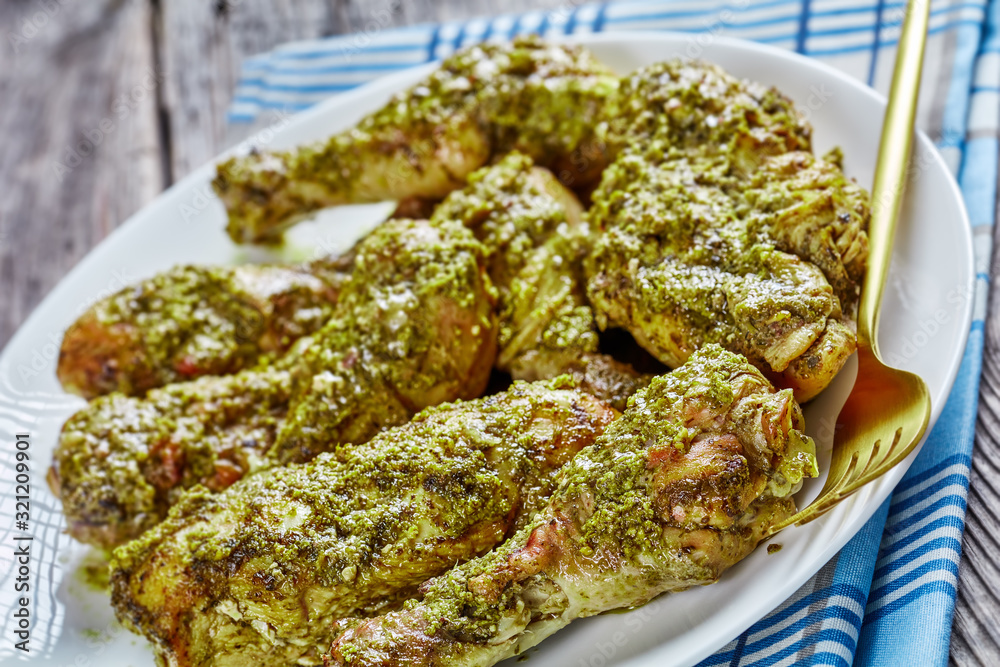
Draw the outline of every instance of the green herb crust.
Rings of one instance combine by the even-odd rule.
[[[559,472],[559,485],[545,509],[502,546],[422,585],[418,596],[375,617],[343,619],[325,664],[379,666],[490,665],[525,650],[577,618],[642,604],[661,593],[710,583],[754,549],[767,527],[795,512],[791,497],[802,478],[817,475],[813,442],[802,434],[802,415],[789,390],[775,391],[759,371],[740,357],[710,344],[673,373],[656,378],[631,399],[625,413]]]
[[[311,463],[274,469],[249,477],[219,494],[190,491],[161,524],[113,554],[113,600],[120,619],[150,637],[164,654],[185,664],[210,665],[315,663],[332,638],[333,620],[357,613],[374,613],[412,594],[419,583],[456,563],[486,552],[528,521],[554,491],[556,471],[600,434],[616,413],[563,378],[546,383],[516,384],[507,392],[484,399],[429,408],[405,425],[382,432],[366,444],[323,455]]]

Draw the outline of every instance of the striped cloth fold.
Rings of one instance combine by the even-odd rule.
[[[977,268],[974,320],[958,379],[940,418],[916,462],[891,497],[859,534],[790,599],[700,665],[943,665],[947,663],[969,477],[983,345],[983,327],[996,200],[1000,106],[1000,0],[933,1],[922,100],[919,122],[936,143],[961,184],[973,227]],[[447,56],[463,46],[487,39],[530,33],[549,35],[656,29],[722,34],[765,42],[819,58],[885,93],[891,76],[895,47],[906,3],[883,0],[643,0],[577,5],[570,0],[558,10],[385,30],[376,6],[365,32],[285,45],[272,52],[246,59],[229,115],[231,123],[257,121],[268,110],[296,111],[385,74]]]

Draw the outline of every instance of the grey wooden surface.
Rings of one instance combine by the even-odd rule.
[[[0,3],[0,160],[0,348],[48,292],[94,245],[162,190],[243,137],[226,127],[225,113],[243,58],[291,40],[361,31],[377,14],[386,26],[562,6],[569,0],[5,0]],[[987,345],[968,518],[950,658],[955,665],[1000,665],[1000,484],[1000,334],[1000,317],[991,317],[986,328]],[[87,136],[98,146],[84,155],[79,143]],[[1000,296],[993,294],[990,313],[1000,313]],[[994,261],[991,276],[1000,269]]]

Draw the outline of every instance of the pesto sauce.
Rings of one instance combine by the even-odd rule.
[[[588,615],[621,604],[633,604],[661,591],[715,580],[722,569],[744,555],[756,544],[755,530],[792,510],[788,503],[768,503],[762,486],[750,480],[758,471],[732,482],[737,493],[749,493],[746,507],[727,517],[727,526],[707,528],[700,538],[712,546],[690,547],[683,535],[692,528],[673,523],[662,507],[661,467],[669,473],[679,460],[663,450],[687,453],[696,437],[714,435],[733,436],[732,410],[745,402],[781,396],[747,360],[715,346],[706,346],[672,374],[660,377],[633,396],[625,413],[559,472],[559,485],[545,510],[503,545],[426,583],[421,598],[408,600],[401,610],[369,621],[367,631],[334,643],[335,652],[348,665],[403,648],[411,641],[439,661],[472,659],[486,647],[502,646],[522,632],[530,632],[532,621],[558,619],[565,613]],[[776,438],[803,437],[794,427],[802,425],[797,405]],[[704,462],[694,458],[695,474],[706,474],[725,484],[725,470],[698,469]],[[760,440],[762,423],[758,417],[748,442]],[[781,415],[788,414],[779,401],[775,406]],[[753,521],[758,524],[754,530],[744,527]]]
[[[333,289],[322,280],[296,269],[273,266],[247,267],[214,267],[180,266],[124,289],[95,305],[88,314],[108,337],[126,333],[128,340],[115,350],[106,370],[112,378],[97,378],[98,387],[80,387],[87,395],[119,391],[130,394],[140,394],[151,388],[207,375],[221,375],[249,367],[267,354],[284,352],[295,340],[318,329],[333,311]]]
[[[653,496],[650,492],[651,449],[671,447],[685,453],[692,442],[703,431],[683,425],[692,419],[687,413],[725,415],[736,398],[732,383],[747,374],[758,377],[760,373],[743,359],[716,346],[705,346],[683,366],[669,374],[653,378],[649,386],[634,395],[622,417],[611,424],[598,443],[582,452],[564,469],[554,503],[579,503],[581,498],[590,497],[594,510],[581,527],[583,540],[592,552],[608,551],[632,558],[645,551],[655,550],[663,528]],[[703,426],[709,428],[716,425],[707,419]],[[770,385],[761,377],[761,387]]]
[[[454,399],[474,393],[476,380],[491,365],[490,353],[495,325],[493,288],[481,267],[485,249],[460,222],[432,225],[425,221],[391,220],[377,228],[357,246],[352,280],[344,287],[334,317],[316,334],[295,369],[296,385],[289,413],[270,458],[276,462],[303,461],[346,442],[364,442],[382,428],[403,423],[430,402]]]
[[[773,88],[732,77],[717,66],[703,62],[674,59],[641,68],[622,79],[616,107],[609,117],[609,139],[618,152],[637,145],[640,150],[661,151],[667,147],[699,150],[708,146],[722,153],[738,153],[749,160],[752,153],[763,155],[810,149],[811,128],[789,99]]]
[[[346,202],[366,199],[365,184],[377,153],[386,153],[386,147],[398,148],[405,137],[410,160],[421,165],[418,171],[437,168],[435,152],[442,142],[454,142],[472,156],[479,152],[481,143],[496,157],[516,148],[545,164],[554,157],[566,156],[592,138],[608,100],[617,91],[618,79],[584,48],[567,45],[551,45],[534,36],[520,37],[508,44],[486,43],[466,48],[449,57],[423,81],[392,98],[383,108],[364,118],[356,127],[332,137],[328,143],[274,156],[289,181],[317,182]],[[234,180],[250,180],[254,174],[237,172],[233,164]],[[393,173],[374,175],[392,185]],[[444,129],[444,137],[439,139],[437,131]]]
[[[745,355],[761,368],[782,372],[793,357],[804,352],[799,341],[814,339],[824,331],[828,319],[853,311],[867,254],[867,194],[842,175],[838,167],[809,155],[809,127],[788,101],[775,91],[734,79],[712,65],[674,61],[641,69],[622,83],[621,110],[611,129],[620,155],[604,173],[587,218],[597,233],[587,262],[588,294],[602,322],[627,327],[666,363],[679,366],[695,348],[714,342]]]
[[[160,521],[177,493],[196,484],[213,484],[220,466],[238,471],[237,477],[258,466],[262,455],[272,443],[291,391],[290,375],[282,370],[248,371],[229,376],[203,378],[193,382],[172,384],[149,392],[144,399],[113,394],[95,399],[87,408],[76,413],[64,426],[54,458],[64,509],[71,533],[82,541],[107,548],[135,536]]]
[[[459,221],[468,227],[483,244],[490,275],[498,291],[498,325],[499,367],[508,370],[519,355],[528,350],[572,351],[577,354],[596,352],[598,340],[592,313],[585,299],[580,272],[582,259],[586,249],[585,229],[568,218],[566,205],[551,190],[563,188],[547,174],[536,169],[530,156],[514,151],[491,167],[479,170],[470,176],[467,187],[451,194],[437,207],[431,219],[432,224],[446,224],[450,221]]]
[[[157,576],[153,563],[167,560],[183,580],[172,580],[166,585],[183,587],[199,609],[209,610],[220,600],[234,600],[241,609],[273,600],[270,613],[279,613],[281,600],[314,594],[317,601],[331,596],[331,608],[317,607],[311,613],[347,615],[395,591],[409,594],[415,584],[448,568],[454,561],[474,557],[502,540],[507,531],[527,525],[555,489],[557,471],[574,453],[600,436],[613,412],[573,387],[565,377],[546,383],[515,383],[508,392],[482,399],[428,408],[405,425],[378,434],[371,442],[322,455],[311,463],[272,469],[247,478],[217,495],[198,487],[184,495],[165,521],[113,553],[118,612],[129,618],[148,601],[141,592],[146,573]],[[292,637],[320,638],[328,635],[324,623],[273,625],[282,642]],[[469,537],[479,526],[497,524],[489,542],[481,543]]]
[[[95,550],[86,554],[76,570],[76,579],[91,591],[106,593],[110,587],[110,573],[108,565],[108,553]]]

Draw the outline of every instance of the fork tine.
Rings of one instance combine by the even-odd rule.
[[[902,427],[896,429],[895,437],[892,445],[884,460],[873,470],[869,473],[862,474],[857,480],[849,485],[846,490],[849,494],[854,491],[884,474],[907,457],[920,441],[921,433],[914,432],[908,439],[908,446],[898,449],[898,445],[902,440]]]
[[[857,466],[858,456],[856,452],[854,452],[848,465],[844,468],[839,476],[835,476],[828,477],[827,481],[820,493],[821,497],[842,486],[846,480],[851,478]],[[830,473],[832,476],[836,471],[832,467]]]
[[[824,515],[843,500],[870,482],[876,479],[906,458],[919,442],[921,433],[916,431],[910,435],[908,445],[901,449],[897,447],[903,439],[903,428],[896,429],[893,440],[882,459],[871,469],[871,464],[877,455],[873,452],[863,471],[857,470],[858,452],[854,450],[850,463],[840,476],[834,480],[828,479],[820,494],[812,503],[781,523],[774,526],[767,534],[771,535],[790,525],[804,525]],[[878,440],[872,450],[879,448]]]
[[[820,495],[811,504],[788,519],[772,532],[775,532],[793,524],[802,526],[823,516],[845,498],[857,491],[860,487],[845,490],[842,486],[838,487]]]
[[[878,465],[876,462],[879,456],[881,444],[881,439],[875,440],[875,442],[869,454],[866,464],[859,474],[863,477],[872,468],[873,464]]]

